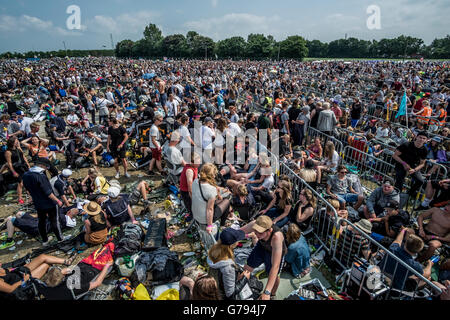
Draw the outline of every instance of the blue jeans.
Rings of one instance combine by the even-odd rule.
[[[354,203],[358,201],[358,194],[348,193],[346,194],[337,194],[338,200],[340,204],[347,203]]]
[[[279,216],[280,216],[278,208],[271,208],[265,215],[270,217],[273,220]],[[287,216],[277,222],[276,225],[277,227],[281,228],[286,224],[289,222],[289,216]]]

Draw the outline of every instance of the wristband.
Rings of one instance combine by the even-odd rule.
[[[436,239],[436,236],[432,235],[431,238],[432,240]]]
[[[213,225],[209,225],[206,227],[211,228],[213,227]]]

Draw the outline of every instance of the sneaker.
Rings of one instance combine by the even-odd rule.
[[[70,235],[65,235],[67,236],[63,236],[61,241],[58,242],[62,242],[70,239],[73,237]]]
[[[130,161],[129,162],[129,163],[133,169],[138,170],[138,166],[137,166],[136,162]]]
[[[18,202],[19,204],[23,205],[25,203],[23,199],[19,199]]]
[[[120,177],[120,173],[118,173],[115,175],[115,179],[119,179]]]
[[[14,246],[15,245],[15,241],[13,240],[10,242],[3,242],[1,246],[0,244],[0,250],[2,250],[10,248]]]
[[[7,234],[8,233],[4,233],[0,235],[0,241],[6,241],[8,237]]]
[[[131,177],[129,173],[128,172],[123,175],[127,178],[130,178]]]

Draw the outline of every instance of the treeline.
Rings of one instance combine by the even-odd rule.
[[[57,51],[49,51],[45,52],[41,51],[29,51],[24,53],[20,53],[14,52],[15,53],[7,52],[0,54],[0,58],[43,58],[60,57],[62,58],[67,56],[72,57],[85,57],[92,56],[96,57],[109,56],[114,56],[115,52],[114,50],[61,50]]]

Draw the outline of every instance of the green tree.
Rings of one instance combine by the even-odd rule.
[[[162,54],[168,57],[178,58],[187,57],[189,54],[189,47],[188,47],[186,38],[181,34],[177,34],[173,35],[170,35],[164,38],[162,42]]]
[[[132,55],[132,50],[134,42],[133,41],[128,39],[129,40],[124,40],[117,43],[116,46],[115,52],[117,57],[131,57]]]
[[[247,48],[246,53],[247,57],[255,59],[260,59],[269,58],[273,52],[274,44],[273,36],[265,37],[264,34],[249,34],[247,41]]]
[[[317,57],[315,58],[323,57],[327,57],[328,51],[328,45],[327,43],[323,43],[319,40],[313,40],[311,41],[306,41],[306,45],[308,49],[308,56],[311,57]]]
[[[232,58],[243,57],[245,54],[246,46],[246,42],[244,38],[240,37],[233,37],[218,42],[217,45],[217,53],[219,58]]]
[[[306,42],[304,38],[300,36],[291,36],[279,43],[280,47],[280,58],[296,59],[301,60],[308,56],[308,49],[306,45]]]
[[[192,57],[197,58],[205,58],[206,55],[209,58],[211,58],[215,51],[215,43],[211,38],[199,35],[196,35],[192,41],[191,50]]]

